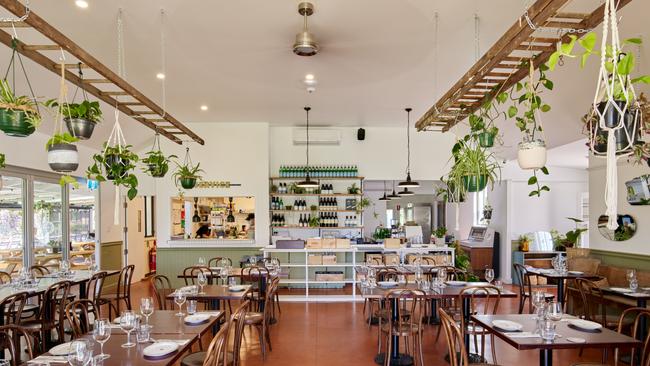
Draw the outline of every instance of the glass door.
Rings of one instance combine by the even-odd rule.
[[[16,273],[23,267],[23,258],[25,239],[25,234],[24,230],[25,222],[25,188],[26,180],[20,177],[4,175],[0,177],[0,270],[11,274]]]
[[[96,203],[96,197],[95,192],[88,188],[85,182],[81,182],[78,189],[70,186],[68,195],[69,199],[69,227],[71,248],[69,256],[71,264],[74,268],[84,269],[88,266],[90,258],[95,256],[96,242],[96,223],[95,219]]]
[[[48,267],[52,271],[58,267],[68,246],[67,240],[64,239],[63,218],[63,191],[61,186],[56,182],[51,182],[36,180],[33,183],[33,240],[34,264]]]

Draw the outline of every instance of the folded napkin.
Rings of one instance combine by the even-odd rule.
[[[68,364],[67,357],[63,356],[51,356],[43,355],[35,358],[29,361],[27,361],[28,365],[30,363],[36,363],[40,362],[49,363],[63,363]]]
[[[541,335],[531,332],[511,332],[507,333],[503,333],[507,336],[511,338],[539,338],[540,336]]]
[[[191,341],[190,339],[158,339],[157,342],[165,341],[170,342],[174,342],[182,346],[185,345]]]

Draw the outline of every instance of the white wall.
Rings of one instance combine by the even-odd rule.
[[[205,139],[204,146],[193,143],[189,145],[193,163],[199,163],[204,171],[203,179],[210,181],[228,181],[241,184],[240,187],[186,190],[186,195],[202,197],[219,196],[255,196],[256,226],[256,245],[267,245],[269,241],[269,171],[268,167],[269,155],[269,129],[267,123],[192,123],[187,126]],[[156,234],[159,246],[166,246],[170,237],[171,197],[178,196],[178,190],[171,178],[152,179],[153,191],[156,197]],[[186,148],[161,138],[162,149],[168,154],[176,154],[182,162]]]
[[[366,127],[366,137],[364,141],[357,141],[357,128],[338,128],[342,133],[341,145],[321,146],[310,145],[310,164],[318,165],[349,164],[358,164],[359,174],[367,179],[380,180],[401,180],[405,179],[406,161],[406,131],[403,127]],[[414,128],[411,132],[411,166],[412,178],[416,180],[439,180],[446,170],[452,147],[455,141],[455,135],[450,133],[416,132]],[[270,132],[270,170],[273,175],[277,175],[281,165],[305,164],[305,145],[294,145],[292,140],[293,132],[293,127],[271,127]]]

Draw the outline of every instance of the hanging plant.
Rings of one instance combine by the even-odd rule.
[[[160,145],[159,138],[159,134],[156,132],[153,145],[151,150],[146,153],[146,157],[142,161],[145,165],[143,171],[147,174],[155,178],[164,177],[169,170],[169,163],[174,159],[178,157],[174,155],[165,156],[161,150]]]
[[[5,168],[6,164],[6,159],[5,154],[1,153],[0,154],[0,169]]]
[[[174,172],[173,177],[175,183],[178,188],[179,183],[183,189],[191,189],[195,187],[197,183],[201,178],[201,175],[198,173],[203,173],[203,171],[200,167],[200,163],[198,163],[194,166],[191,159],[189,152],[189,146],[186,150],[186,155],[183,165],[176,163],[178,169]]]
[[[481,147],[486,148],[494,147],[495,140],[502,146],[502,141],[499,135],[499,130],[494,121],[502,114],[496,106],[507,101],[508,96],[506,92],[498,93],[498,86],[492,92],[497,93],[496,97],[485,102],[476,112],[471,114],[468,119],[471,133],[478,141]]]
[[[496,158],[493,153],[489,152],[487,148],[483,148],[473,139],[471,135],[466,135],[463,139],[458,141],[452,149],[452,155],[454,160],[454,164],[449,174],[448,185],[450,180],[456,188],[462,186],[462,190],[466,192],[477,192],[482,191],[486,187],[488,183],[493,186],[495,182],[500,181],[500,166]]]
[[[543,64],[538,67],[538,79],[535,81],[533,65],[529,61],[528,65],[530,70],[529,80],[523,83],[519,82],[509,91],[510,99],[515,103],[507,110],[507,118],[515,118],[515,123],[523,135],[522,140],[519,144],[517,161],[521,169],[528,170],[533,170],[533,174],[528,181],[528,185],[537,187],[530,192],[528,196],[535,196],[540,197],[542,192],[551,190],[548,186],[540,184],[538,175],[540,171],[544,176],[549,174],[546,164],[547,154],[546,143],[543,137],[544,131],[541,122],[541,113],[549,112],[552,108],[542,100],[541,95],[544,89],[549,91],[553,89],[554,83],[545,75],[549,68]]]
[[[37,103],[26,72],[24,68],[21,56],[17,51],[18,39],[12,38],[12,54],[9,65],[4,77],[0,82],[0,130],[4,131],[8,136],[23,137],[31,135],[40,126],[41,118]],[[32,97],[24,96],[17,96],[14,94],[15,86],[15,77],[11,86],[7,78],[10,72],[15,76],[15,59],[17,56],[22,70]]]

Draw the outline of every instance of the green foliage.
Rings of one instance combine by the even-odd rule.
[[[360,188],[355,184],[357,183],[352,183],[352,185],[347,188],[348,193],[351,194],[359,194],[360,192]]]
[[[370,206],[371,205],[371,201],[366,197],[361,197],[361,199],[357,202],[356,207],[356,211],[358,212],[362,212],[365,208]]]
[[[579,228],[578,225],[579,223],[583,223],[584,221],[580,219],[571,217],[567,217],[567,219],[573,221],[575,224],[575,230],[569,231],[565,234],[565,239],[563,243],[565,247],[574,247],[577,243],[582,233],[587,231],[589,229],[583,228]]]
[[[381,240],[392,237],[391,236],[391,230],[380,225],[375,230],[372,236],[374,240]]]
[[[467,273],[466,281],[471,282],[475,282],[479,280],[478,276],[477,276],[472,272],[472,268],[471,261],[469,256],[462,248],[459,241],[456,241],[454,245],[455,247],[455,251],[456,255],[455,260],[455,267],[464,271]]]
[[[69,175],[63,175],[60,177],[59,184],[62,186],[66,186],[64,185],[68,184],[72,185],[75,189],[77,189],[79,188],[79,184],[77,180]]]
[[[439,226],[434,230],[434,234],[436,238],[444,237],[447,233],[447,228],[444,226]]]
[[[497,106],[507,101],[508,97],[507,93],[504,92],[498,93],[500,85],[498,85],[493,88],[492,94],[499,93],[492,99],[491,99],[482,104],[480,108],[475,112],[469,115],[468,121],[470,126],[471,136],[477,139],[479,135],[485,133],[497,138],[499,137],[499,131],[495,124],[495,121],[501,114]],[[500,137],[497,141],[502,144]]]
[[[546,167],[542,167],[541,169],[537,169],[533,170],[533,176],[529,178],[528,182],[528,185],[535,185],[537,189],[535,189],[529,193],[529,197],[535,196],[540,197],[542,192],[545,191],[547,192],[551,190],[548,186],[544,185],[540,186],[540,183],[537,175],[538,171],[538,170],[541,171],[544,175],[548,175],[549,173],[548,169]]]
[[[538,69],[539,77],[537,81],[530,80],[523,82],[518,82],[509,92],[510,100],[513,101],[513,105],[509,107],[507,114],[507,118],[514,118],[516,125],[524,135],[523,141],[535,141],[539,137],[536,135],[542,132],[542,127],[537,118],[539,112],[545,113],[550,111],[551,107],[541,99],[541,95],[544,89],[549,91],[553,89],[554,85],[552,81],[548,79],[546,73],[548,67],[544,65],[540,65]]]
[[[0,81],[0,108],[3,108],[11,110],[17,110],[24,111],[27,117],[27,121],[32,127],[37,128],[41,125],[41,117],[36,108],[37,106],[35,101],[27,96],[16,96],[10,86],[7,80],[4,79]]]
[[[5,154],[1,153],[0,154],[0,169],[4,168],[6,165],[6,159]]]
[[[49,150],[51,146],[59,144],[71,144],[80,140],[78,138],[73,136],[69,133],[67,132],[63,132],[65,133],[59,133],[55,134],[47,141],[46,146],[46,151],[48,151]]]
[[[457,192],[459,196],[465,194],[462,181],[463,177],[475,177],[486,176],[489,183],[493,187],[494,183],[500,180],[500,170],[501,168],[495,155],[486,148],[481,147],[476,140],[470,135],[466,135],[463,139],[458,141],[452,149],[452,155],[454,163],[448,175],[447,186],[451,184],[461,191]]]
[[[141,162],[146,165],[143,169],[144,172],[153,177],[161,177],[165,175],[169,170],[169,164],[172,160],[178,158],[175,155],[165,156],[162,151],[158,150],[153,150],[146,153],[146,157]],[[277,192],[277,186],[276,189]]]
[[[199,174],[204,172],[200,167],[200,163],[197,163],[194,167],[190,164],[186,164],[180,165],[176,161],[177,169],[172,176],[177,187],[178,187],[181,179],[192,179],[201,180],[201,175]]]
[[[45,102],[44,105],[51,108],[58,108],[59,112],[64,118],[77,119],[75,118],[85,119],[96,123],[101,121],[102,117],[102,112],[98,101],[92,101],[85,100],[81,103],[65,103],[59,104],[56,99],[52,99]]]
[[[137,155],[129,150],[133,147],[130,145],[120,147],[114,146],[107,146],[107,141],[104,144],[104,152],[93,156],[93,165],[89,166],[86,171],[87,178],[101,182],[111,179],[116,186],[122,186],[128,189],[127,196],[131,201],[137,194],[138,179],[133,172],[139,159]]]
[[[309,221],[309,227],[319,227],[320,225],[320,220],[318,216],[310,216]]]

